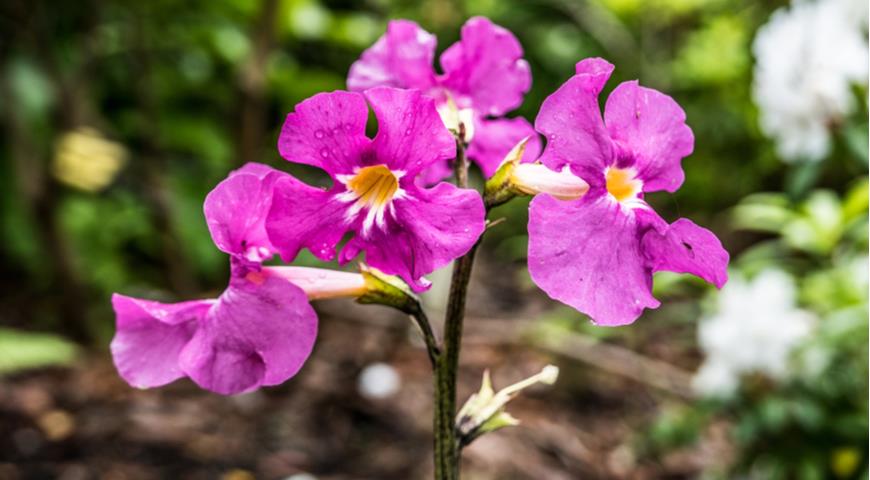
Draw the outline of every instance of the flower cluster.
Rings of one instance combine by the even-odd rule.
[[[794,282],[788,274],[777,270],[766,270],[748,282],[738,278],[723,289],[718,300],[719,308],[717,313],[701,321],[698,332],[699,343],[706,356],[705,361],[696,375],[693,384],[698,392],[707,396],[724,397],[733,394],[739,385],[741,375],[755,373],[763,374],[775,380],[783,380],[789,373],[788,362],[795,347],[811,333],[815,320],[812,313],[796,308],[796,295]]]
[[[493,174],[505,156],[517,142],[529,136],[530,142],[526,157],[533,160],[540,150],[539,140],[532,126],[523,118],[502,118],[520,105],[524,95],[531,88],[531,73],[528,63],[524,60],[522,47],[512,33],[482,17],[473,17],[461,28],[461,39],[446,49],[439,58],[444,74],[436,74],[433,66],[436,44],[436,38],[411,21],[397,20],[389,23],[386,33],[351,66],[347,82],[349,90],[360,91],[379,86],[417,89],[434,99],[444,124],[456,134],[462,133],[462,140],[469,143],[468,154],[488,177]],[[443,179],[451,173],[449,161],[433,164],[420,179],[427,184]]]
[[[486,199],[492,185],[515,194],[535,195],[529,211],[529,270],[533,279],[546,293],[588,315],[598,325],[621,325],[633,322],[646,309],[660,305],[651,293],[652,273],[664,270],[694,274],[720,287],[725,283],[728,256],[714,234],[684,218],[668,224],[643,200],[646,192],[678,190],[684,179],[681,160],[692,152],[694,139],[681,108],[668,96],[630,81],[618,85],[608,98],[602,115],[598,97],[615,67],[599,58],[578,62],[575,75],[544,101],[533,127],[523,118],[502,118],[519,105],[532,80],[517,38],[485,18],[473,18],[462,27],[462,38],[441,55],[442,75],[433,71],[435,38],[410,21],[391,22],[386,33],[350,69],[347,91],[320,93],[299,103],[286,118],[278,142],[278,151],[287,161],[321,168],[333,181],[327,189],[310,186],[288,174],[260,164],[250,164],[232,173],[206,197],[204,212],[215,246],[230,256],[230,281],[220,298],[165,304],[115,294],[113,300],[118,326],[111,348],[120,375],[136,387],[156,387],[186,376],[208,390],[231,395],[292,378],[312,351],[318,323],[309,300],[342,296],[365,299],[372,287],[364,274],[286,266],[264,266],[275,255],[291,263],[304,248],[321,260],[347,263],[363,254],[367,265],[402,280],[414,293],[428,289],[426,275],[471,251],[485,230],[488,203],[479,192],[443,181],[459,148],[466,148],[487,177]],[[373,139],[365,134],[370,107],[378,124]],[[541,134],[548,141],[539,160]]]
[[[789,161],[804,160],[815,161],[823,159],[830,150],[830,130],[856,109],[856,97],[851,88],[856,84],[867,85],[868,77],[867,1],[863,0],[816,0],[796,2],[790,7],[777,10],[766,25],[759,30],[753,45],[756,62],[752,95],[760,110],[760,124],[763,131],[776,140],[777,150],[783,159]]]

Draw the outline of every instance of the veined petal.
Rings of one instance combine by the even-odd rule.
[[[387,274],[400,276],[417,292],[428,289],[430,283],[422,277],[468,252],[484,230],[484,207],[481,197],[474,190],[460,189],[448,183],[442,183],[431,189],[418,189],[414,187],[407,196],[395,201],[395,221],[388,221],[386,229],[374,229],[369,237],[355,236],[343,250],[341,261],[346,262],[363,249],[366,253],[366,263]]]
[[[610,72],[598,62],[591,62],[588,67],[597,67],[590,72],[584,71],[573,76],[543,102],[535,122],[535,129],[546,137],[547,144],[539,160],[553,170],[560,171],[566,165],[570,165],[571,169],[593,187],[604,187],[604,170],[613,163],[614,155],[613,143],[604,125],[598,101],[598,95]]]
[[[194,335],[214,300],[199,300],[170,304],[133,298],[115,293],[111,299],[116,316],[116,333],[111,343],[111,350],[114,362],[121,377],[132,386],[139,388],[146,388],[163,386],[185,376],[179,364],[179,354]]]
[[[327,191],[307,185],[288,175],[276,181],[271,208],[266,219],[266,230],[271,242],[281,255],[283,261],[290,262],[295,259],[300,249],[307,248],[318,258],[325,261],[331,261],[335,256],[335,248],[345,233],[354,226],[354,219],[348,218],[347,213],[352,204],[337,200],[335,191]]]
[[[372,143],[374,154],[380,163],[387,165],[391,170],[404,172],[404,176],[411,180],[423,169],[433,164],[451,159],[455,156],[455,141],[453,136],[444,125],[435,107],[434,100],[425,96],[418,90],[403,90],[386,87],[378,87],[366,91],[365,96],[371,105],[378,120],[378,132]]]
[[[540,138],[530,123],[522,117],[508,119],[480,119],[476,121],[475,136],[468,149],[468,156],[480,167],[486,178],[491,177],[514,146],[524,138],[529,137],[523,156],[522,162],[531,162],[538,158],[541,148]]]
[[[347,81],[348,89],[352,91],[360,91],[379,86],[388,86],[400,88],[415,88],[425,90],[434,84],[435,76],[433,65],[435,50],[437,41],[435,36],[425,31],[414,22],[406,20],[395,20],[388,23],[386,32],[351,66]]]
[[[531,85],[531,72],[528,64],[523,58],[523,51],[519,42],[511,32],[483,17],[473,17],[464,24],[461,31],[461,40],[451,46],[442,54],[440,61],[445,73],[442,79],[442,84],[457,95],[470,97],[475,109],[481,115],[501,116],[519,106]]]
[[[605,121],[611,137],[619,147],[621,153],[618,161],[620,167],[631,166],[637,170],[639,179],[643,180],[643,191],[648,192],[663,190],[674,193],[684,182],[684,173],[681,166],[681,160],[692,153],[694,142],[693,132],[685,123],[686,117],[681,107],[669,96],[652,89],[639,86],[637,80],[623,83],[616,87],[607,100],[605,108]]]
[[[252,262],[261,262],[274,254],[274,249],[268,238],[265,228],[265,220],[271,205],[273,184],[280,178],[287,175],[262,164],[250,163],[233,172],[209,193],[204,203],[204,214],[214,243],[220,250],[232,255],[238,255]]]
[[[640,220],[631,212],[626,212],[620,205],[604,196],[587,196],[575,201],[560,201],[542,193],[531,201],[529,216],[529,271],[533,281],[551,297],[569,305],[586,314],[598,325],[613,326],[628,324],[637,319],[645,308],[656,308],[660,304],[651,294],[652,278],[641,249],[640,238]]]
[[[655,230],[647,231],[642,240],[642,248],[654,272],[661,271],[668,271],[693,274],[721,288],[727,282],[727,268],[729,260],[729,255],[715,235],[708,230],[698,226],[688,219],[681,218],[669,226],[663,234]]]
[[[294,111],[287,115],[278,140],[278,148],[282,157],[291,162],[315,166],[323,169],[332,176],[351,173],[355,167],[362,165],[364,155],[371,141],[364,135],[369,112],[362,94],[353,92],[335,91],[327,93],[319,93],[297,104]]]
[[[229,287],[212,307],[202,325],[181,353],[180,364],[185,373],[201,387],[220,394],[229,395],[250,391],[259,387],[280,384],[296,374],[312,351],[317,329],[317,318],[304,293],[300,288],[280,278],[257,273],[250,277],[234,278]]]

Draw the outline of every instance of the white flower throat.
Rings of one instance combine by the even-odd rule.
[[[399,185],[399,180],[405,173],[401,171],[392,171],[384,164],[355,169],[353,175],[338,175],[337,179],[347,187],[347,191],[340,193],[337,198],[343,202],[353,203],[346,213],[346,221],[352,221],[365,210],[365,216],[363,220],[363,234],[367,234],[375,224],[382,229],[385,225],[385,214],[388,209],[394,215],[393,199],[404,197],[404,191]]]

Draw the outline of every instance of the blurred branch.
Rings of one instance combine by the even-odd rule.
[[[52,289],[60,294],[57,314],[63,331],[79,342],[87,342],[89,338],[85,312],[86,288],[76,269],[74,254],[60,225],[57,211],[61,196],[61,188],[47,172],[55,146],[38,147],[28,127],[22,124],[20,115],[10,113],[4,116],[11,141],[11,153],[19,195],[24,198],[21,203],[34,220],[43,250],[49,258],[48,263],[53,274]],[[20,2],[10,6],[17,19],[13,24],[19,27],[8,32],[13,36],[18,35],[21,44],[30,46],[39,64],[46,73],[60,101],[59,107],[55,109],[55,131],[71,131],[85,122],[87,111],[87,100],[91,98],[85,90],[86,85],[72,80],[61,71],[51,38],[54,32],[47,6],[39,2],[30,3]],[[93,4],[84,7],[88,12],[82,36],[89,36],[97,23],[98,11]],[[7,80],[2,87],[3,105],[14,105],[15,102]],[[91,52],[85,48],[82,55],[86,60]]]
[[[474,330],[469,337],[469,342],[490,343],[494,342],[526,346],[530,345],[542,351],[585,363],[605,371],[655,387],[689,400],[694,397],[691,387],[692,374],[666,362],[650,358],[623,347],[603,342],[591,337],[552,327],[546,328],[537,327],[531,330],[524,328],[511,328],[503,325],[523,323],[515,320],[497,320],[476,318],[472,323],[484,331]],[[504,324],[494,328],[493,323]]]
[[[164,177],[167,170],[166,154],[160,142],[160,133],[157,127],[159,121],[158,108],[158,101],[154,94],[153,70],[149,36],[143,17],[147,17],[140,11],[133,22],[131,45],[131,60],[133,64],[133,71],[138,72],[135,88],[137,102],[144,119],[140,134],[142,152],[141,165],[144,171],[144,179],[147,184],[146,198],[151,203],[155,225],[159,235],[169,283],[174,291],[182,295],[188,295],[197,292],[199,288],[188,261],[182,250],[173,220],[172,199]]]
[[[240,92],[238,137],[235,162],[240,165],[247,162],[260,160],[266,129],[266,64],[274,42],[275,32],[275,21],[278,4],[278,0],[263,0],[259,17],[251,34],[254,47],[239,75],[239,86]]]
[[[528,322],[513,319],[470,317],[468,324],[468,331],[462,341],[466,344],[489,345],[500,344],[513,346],[532,347],[549,354],[560,356],[585,363],[597,368],[665,391],[686,399],[694,398],[691,386],[691,373],[666,362],[648,357],[623,347],[602,342],[594,338],[551,327],[542,332],[539,328],[529,329]],[[389,329],[402,328],[401,325],[374,317],[364,316],[358,318],[330,311],[330,315],[341,321],[356,323],[364,323],[370,327]]]
[[[579,26],[604,48],[608,54],[613,56],[617,63],[630,65],[636,63],[640,64],[642,57],[640,47],[628,28],[612,13],[601,5],[594,1],[558,0],[546,0],[544,1],[567,13],[575,23]]]

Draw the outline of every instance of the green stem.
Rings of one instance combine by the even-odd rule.
[[[419,302],[415,302],[409,314],[416,323],[420,329],[426,346],[428,355],[433,368],[437,368],[437,364],[440,353],[440,349],[438,345],[438,341],[432,329],[428,318]]]
[[[464,256],[457,259],[454,264],[448,301],[446,311],[442,347],[436,363],[435,382],[434,426],[435,434],[435,480],[458,480],[460,476],[460,449],[455,430],[456,398],[456,384],[467,293],[475,255],[480,239]],[[468,167],[463,141],[457,140],[457,157],[455,162],[457,183],[460,188],[467,188],[467,173]]]

